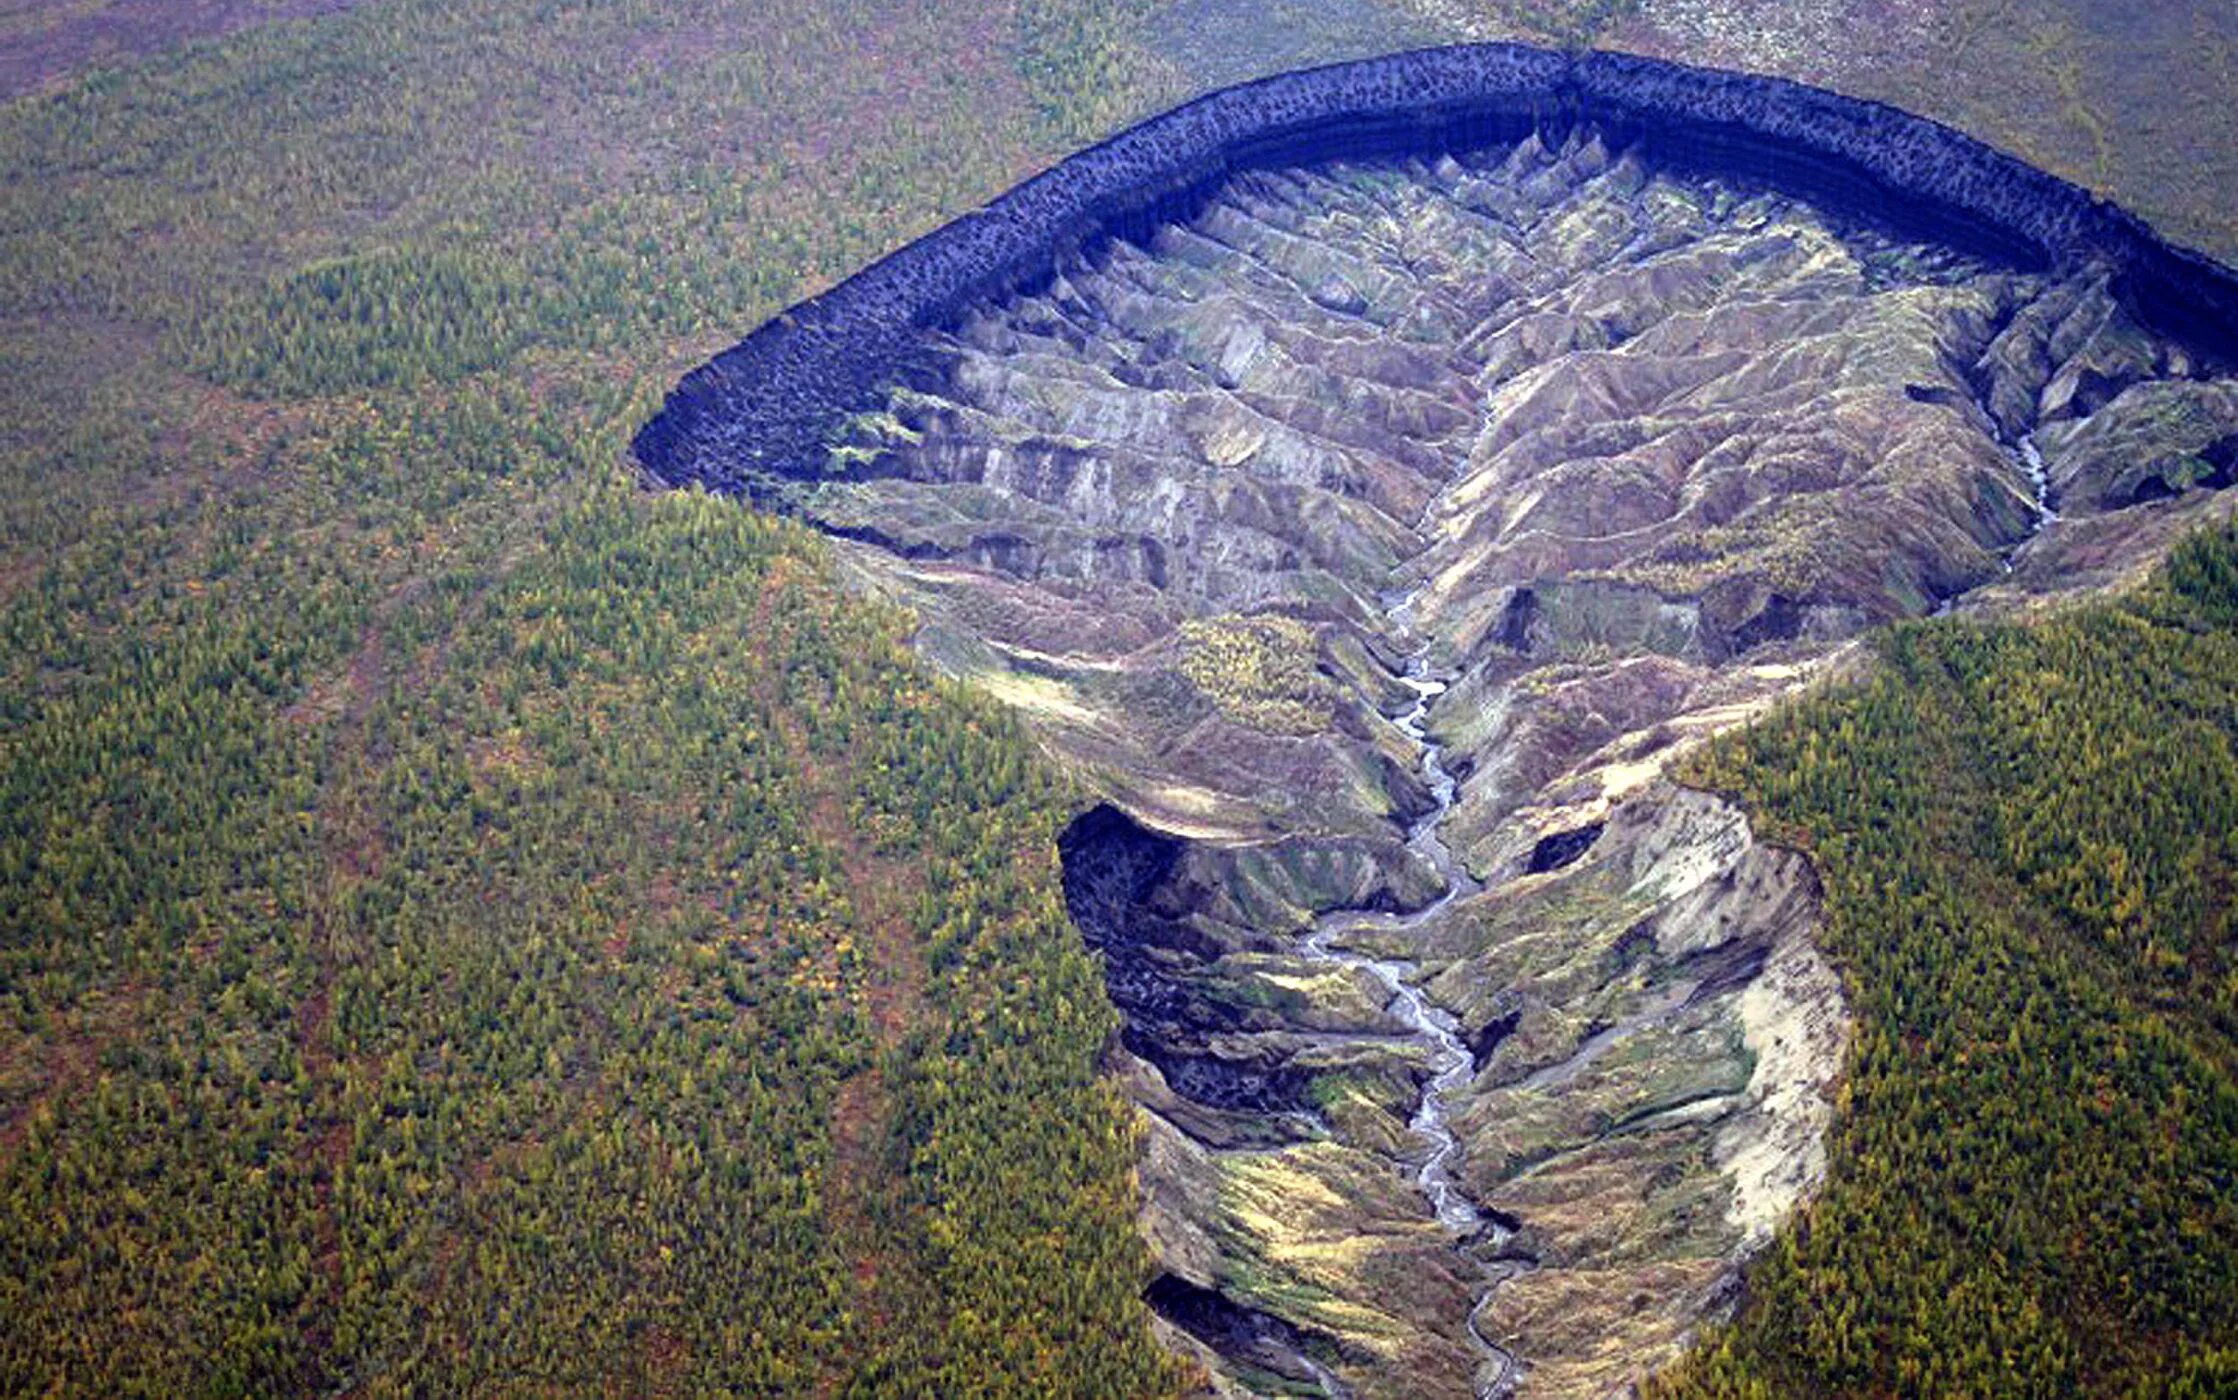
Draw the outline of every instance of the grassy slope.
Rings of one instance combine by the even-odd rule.
[[[1765,828],[1811,850],[1828,886],[1826,944],[1847,970],[1859,1022],[1827,1190],[1756,1269],[1742,1320],[1657,1388],[1658,1397],[1854,1394],[2227,1394],[2238,1381],[2238,1196],[2238,946],[2230,927],[2238,848],[2238,531],[2184,545],[2164,580],[2129,601],[2095,606],[2033,627],[1932,623],[1897,630],[1875,680],[1807,703],[1710,751],[1691,776],[1746,797]]]
[[[674,373],[788,300],[1007,183],[1051,150],[1102,58],[1095,26],[1034,30],[1000,6],[388,1],[308,24],[278,25],[0,111],[0,502],[0,1392],[360,1391],[1143,1394],[1175,1383],[1143,1326],[1125,1111],[1091,1073],[1110,1015],[1054,895],[1051,840],[1063,807],[1011,722],[913,669],[896,618],[838,597],[816,542],[726,504],[636,491],[620,444]]]

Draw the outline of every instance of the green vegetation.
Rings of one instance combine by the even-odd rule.
[[[430,375],[452,380],[502,363],[554,318],[512,268],[482,265],[446,250],[419,256],[384,253],[319,262],[274,279],[261,299],[242,299],[213,315],[197,337],[210,378],[262,397],[293,397],[410,383]]]
[[[2232,879],[2238,868],[2238,528],[2188,542],[2149,591],[2030,627],[1941,622],[1900,628],[1885,642],[1883,673],[1863,686],[1818,698],[1710,750],[1692,779],[1744,795],[1771,831],[1812,850],[1827,883],[1827,947],[1845,963],[1859,1021],[1827,1191],[1757,1265],[1739,1322],[1654,1389],[1662,1397],[1852,1394],[2227,1394],[2238,1381],[2238,1180],[2238,944],[2231,931]]]
[[[902,616],[843,596],[815,539],[728,502],[638,490],[622,444],[677,371],[797,295],[1004,185],[1050,152],[1004,25],[927,4],[390,0],[308,23],[278,24],[0,111],[0,639],[0,1393],[1150,1395],[1182,1379],[1146,1331],[1126,1109],[1094,1073],[1111,1015],[1057,898],[1052,840],[1067,807],[1012,720],[912,665]]]
[[[1242,724],[1280,734],[1308,735],[1328,729],[1334,694],[1317,672],[1318,642],[1313,629],[1297,619],[1276,615],[1224,617],[1185,621],[1180,630],[1186,648],[1180,665],[1184,675],[1231,718]]]
[[[1024,0],[1016,7],[840,0],[374,0],[343,13],[269,25],[0,106],[0,1030],[0,1390],[10,1394],[524,1393],[1143,1396],[1183,1383],[1144,1330],[1126,1112],[1093,1072],[1110,1013],[1055,899],[1050,843],[1064,806],[1011,720],[910,665],[897,615],[842,596],[817,541],[727,503],[638,491],[621,446],[677,374],[765,317],[1143,109],[1137,0]],[[2150,1347],[2229,1334],[2231,977],[2226,930],[2231,554],[2188,553],[2152,600],[2036,633],[1900,633],[1892,678],[1719,760],[1829,852],[1856,850],[1837,935],[1874,994],[1835,1191],[1760,1275],[1761,1302],[1682,1387],[1926,1388],[2141,1376]],[[1255,650],[1215,678],[1279,708],[1301,677]],[[1918,826],[1979,857],[1877,883]],[[1775,762],[1827,716],[1804,787],[1779,798]],[[2170,1393],[2214,1391],[2231,1358],[2193,1347]],[[2230,64],[2228,37],[2202,35],[2200,66]]]
[[[1152,79],[1138,40],[1141,29],[1156,0],[1018,0],[1016,10],[1022,57],[1019,68],[1049,139],[1065,150],[1092,142],[1140,114],[1144,91]]]

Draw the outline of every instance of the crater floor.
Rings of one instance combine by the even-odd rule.
[[[918,608],[926,654],[1013,704],[1104,802],[1066,841],[1067,895],[1128,1023],[1120,1065],[1145,1117],[1146,1230],[1165,1270],[1151,1301],[1236,1393],[1603,1395],[1663,1361],[1733,1297],[1738,1267],[1817,1182],[1846,1023],[1838,978],[1812,947],[1817,884],[1801,857],[1757,844],[1738,812],[1660,776],[1686,747],[1845,664],[1870,625],[1947,609],[2009,609],[2126,578],[2186,527],[2225,514],[2238,454],[2238,387],[2134,322],[2090,266],[2029,275],[1834,219],[1788,196],[1653,167],[1588,130],[1452,158],[1245,173],[1142,245],[1112,242],[1066,261],[1045,288],[984,302],[923,343],[880,410],[853,419],[799,510],[835,535],[861,580]],[[1422,1098],[1434,1075],[1459,1151],[1426,1175]],[[1407,999],[1419,989],[1470,1057],[1451,1075]],[[1424,1182],[1449,1176],[1470,1209],[1434,1212]],[[1420,715],[1409,673],[1447,683]]]

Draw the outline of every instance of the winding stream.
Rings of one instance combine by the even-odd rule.
[[[1447,689],[1448,679],[1430,674],[1427,647],[1411,658],[1404,682],[1415,694],[1415,704],[1394,723],[1421,748],[1423,772],[1435,805],[1410,831],[1407,848],[1434,868],[1445,882],[1444,894],[1420,909],[1400,915],[1340,911],[1322,916],[1298,946],[1301,954],[1315,963],[1367,972],[1387,989],[1387,1008],[1409,1027],[1413,1038],[1424,1046],[1430,1075],[1409,1128],[1426,1150],[1414,1178],[1457,1248],[1483,1272],[1484,1286],[1466,1319],[1469,1336],[1495,1370],[1490,1380],[1477,1384],[1479,1400],[1506,1394],[1515,1379],[1516,1357],[1482,1333],[1477,1319],[1498,1286],[1525,1266],[1509,1260],[1485,1265],[1471,1250],[1480,1244],[1497,1248],[1511,1232],[1499,1220],[1485,1211],[1456,1183],[1452,1172],[1462,1146],[1447,1116],[1446,1095],[1470,1079],[1475,1063],[1454,1016],[1430,1001],[1415,979],[1419,969],[1409,961],[1376,958],[1338,946],[1340,940],[1364,932],[1405,932],[1429,922],[1455,901],[1481,888],[1443,842],[1439,829],[1456,801],[1458,782],[1443,763],[1443,749],[1426,731],[1430,706]],[[1317,1378],[1332,1398],[1344,1392],[1316,1367]],[[1403,619],[1412,598],[1393,612]]]
[[[1364,933],[1403,934],[1428,924],[1457,900],[1482,889],[1444,842],[1439,830],[1457,800],[1458,781],[1445,766],[1443,747],[1428,732],[1429,709],[1447,690],[1450,678],[1432,672],[1431,648],[1426,645],[1412,655],[1402,682],[1414,692],[1414,704],[1393,722],[1421,751],[1422,770],[1434,807],[1409,832],[1406,847],[1440,874],[1445,891],[1429,904],[1404,915],[1341,910],[1322,915],[1298,945],[1300,955],[1315,964],[1367,972],[1386,989],[1386,1009],[1408,1027],[1408,1038],[1423,1046],[1430,1075],[1408,1129],[1424,1148],[1414,1179],[1458,1251],[1479,1270],[1484,1282],[1466,1318],[1466,1332],[1485,1360],[1476,1387],[1477,1400],[1496,1400],[1511,1393],[1521,1374],[1517,1356],[1482,1332],[1480,1317],[1502,1284],[1536,1266],[1526,1257],[1499,1257],[1514,1225],[1480,1206],[1454,1179],[1461,1142],[1447,1115],[1446,1097],[1472,1077],[1475,1062],[1454,1016],[1428,998],[1417,980],[1420,969],[1411,961],[1373,957],[1342,946]],[[2034,519],[2028,536],[2000,555],[2008,574],[2021,547],[2059,519],[2046,467],[2032,434],[2023,434],[2007,448],[2028,482]],[[1328,1369],[1301,1351],[1296,1355],[1331,1400],[1349,1400],[1349,1391]],[[1419,590],[1390,609],[1401,640],[1412,640],[1408,620]],[[1948,612],[1954,600],[1945,599],[1935,611]]]

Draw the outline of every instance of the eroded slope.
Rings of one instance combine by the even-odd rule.
[[[1176,1332],[1247,1392],[1603,1394],[1666,1357],[1730,1296],[1737,1266],[1817,1179],[1845,1021],[1838,981],[1811,945],[1817,887],[1800,858],[1758,846],[1736,811],[1660,780],[1670,756],[1827,671],[1870,624],[1957,606],[2004,605],[2121,575],[2187,521],[2226,510],[2238,397],[2184,349],[2140,327],[2094,265],[2030,274],[1844,221],[1790,196],[1661,168],[1589,129],[1450,157],[1241,173],[1183,222],[1062,260],[1045,287],[981,301],[914,345],[879,408],[853,418],[796,508],[836,534],[863,580],[916,606],[926,652],[1016,705],[1109,802],[1067,837],[1068,896],[1127,1022],[1121,1065],[1148,1122],[1146,1226],[1167,1272],[1151,1295]],[[1426,1160],[1450,1169],[1466,1210],[1435,1213]]]

